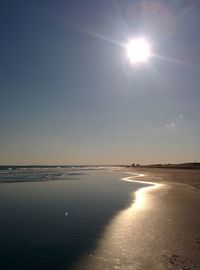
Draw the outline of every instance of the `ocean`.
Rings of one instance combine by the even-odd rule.
[[[80,258],[86,254],[92,253],[96,246],[99,239],[107,226],[111,223],[113,218],[121,211],[129,207],[134,201],[134,191],[145,185],[135,182],[121,181],[127,174],[113,167],[69,167],[10,167],[1,168],[0,173],[0,269],[5,270],[18,269],[23,270],[28,269],[47,270],[57,270],[72,269],[75,264],[79,262]]]

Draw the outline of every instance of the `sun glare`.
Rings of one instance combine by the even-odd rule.
[[[138,38],[134,39],[131,39],[133,40],[129,41],[127,45],[126,44],[127,55],[130,62],[132,64],[142,63],[147,61],[151,55],[151,49],[150,45],[146,39],[144,38]]]

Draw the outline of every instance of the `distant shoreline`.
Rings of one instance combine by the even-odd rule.
[[[151,164],[147,165],[133,164],[127,167],[134,168],[161,168],[168,169],[166,168],[173,169],[193,169],[197,170],[200,169],[200,164],[199,162],[196,162],[192,163],[188,163],[172,164]]]
[[[56,164],[58,165],[53,164],[49,165],[42,165],[44,164],[38,165],[15,165],[11,164],[5,165],[0,165],[0,170],[13,170],[25,168],[71,168],[76,167],[74,168],[81,167],[79,168],[95,167],[93,168],[102,167],[118,167],[125,168],[123,167],[130,168],[150,168],[177,169],[189,169],[200,170],[200,162],[189,162],[185,163],[175,163],[177,164],[170,163],[164,164],[160,163],[152,164],[146,164],[146,165],[134,163],[130,165],[116,165],[118,164],[112,165],[97,165],[99,164],[93,165],[78,165],[80,164],[74,165],[62,165]]]

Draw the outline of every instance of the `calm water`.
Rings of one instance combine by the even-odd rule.
[[[66,168],[50,168],[36,169],[31,168],[27,169],[21,169],[14,171],[0,171],[0,269],[4,270],[23,269],[46,269],[50,270],[71,269],[70,265],[79,260],[80,256],[92,252],[100,236],[113,217],[122,209],[127,208],[132,200],[132,192],[140,187],[140,184],[125,182],[120,180],[124,174],[107,169],[101,170],[96,169]]]

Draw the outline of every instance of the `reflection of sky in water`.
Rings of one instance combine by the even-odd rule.
[[[72,262],[78,260],[81,255],[94,249],[97,241],[105,227],[118,212],[120,210],[127,208],[131,200],[132,192],[140,187],[142,184],[120,181],[121,174],[115,172],[100,170],[88,171],[80,176],[81,177],[79,181],[61,179],[53,181],[38,182],[2,183],[0,186],[0,210],[1,214],[0,233],[0,254],[2,259],[0,263],[0,269],[13,269],[17,266],[21,269],[56,269],[71,269],[69,268],[62,268]],[[80,173],[81,171],[73,171],[72,173]],[[68,216],[64,215],[67,211]],[[75,179],[78,175],[74,175]]]

